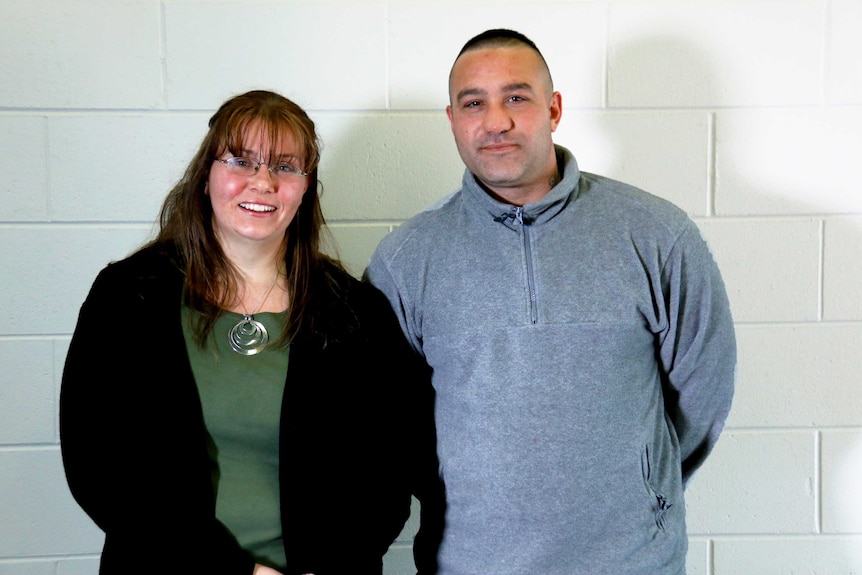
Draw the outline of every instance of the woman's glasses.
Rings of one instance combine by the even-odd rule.
[[[283,180],[288,180],[294,178],[307,176],[309,174],[301,170],[289,162],[283,161],[272,164],[268,164],[264,162],[259,162],[243,157],[233,157],[226,159],[222,159],[216,158],[217,161],[225,165],[231,172],[241,176],[250,177],[256,175],[262,165],[266,165],[269,172],[274,176]]]

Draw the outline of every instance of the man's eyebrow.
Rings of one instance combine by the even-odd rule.
[[[505,92],[508,92],[522,90],[533,91],[532,85],[526,82],[519,82],[505,85],[502,90]]]
[[[478,88],[467,88],[462,90],[458,93],[456,97],[456,101],[459,101],[466,97],[479,96],[487,95],[485,90]]]
[[[524,90],[532,92],[533,88],[532,85],[526,82],[516,82],[502,86],[501,91],[504,92],[510,92]],[[458,93],[457,96],[456,101],[462,100],[463,98],[475,96],[484,96],[488,93],[486,90],[478,88],[465,88]]]

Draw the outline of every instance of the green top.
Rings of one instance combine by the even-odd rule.
[[[278,445],[281,406],[288,364],[288,350],[270,345],[256,355],[242,355],[232,350],[229,343],[229,330],[244,317],[228,311],[217,321],[202,349],[194,343],[191,320],[197,313],[184,306],[182,316],[187,350],[202,403],[205,422],[210,440],[209,449],[213,467],[213,481],[216,494],[216,516],[233,534],[241,546],[252,554],[257,562],[278,569],[285,565],[280,514]],[[276,313],[258,313],[253,318],[264,324],[270,336],[270,342],[277,340],[283,327],[284,315]]]

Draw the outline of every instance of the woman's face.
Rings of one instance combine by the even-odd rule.
[[[254,166],[263,161],[255,173],[248,175],[237,173],[235,169],[223,162],[234,156],[230,151],[226,151],[212,164],[206,191],[210,198],[213,211],[213,225],[216,236],[226,252],[253,247],[271,249],[281,246],[287,229],[296,213],[308,184],[308,176],[279,169],[280,175],[270,172],[270,165],[274,172],[280,164],[289,164],[300,170],[305,170],[300,159],[305,155],[297,147],[296,139],[288,133],[278,142],[268,142],[258,127],[252,125],[244,149],[238,155]],[[274,153],[272,157],[267,157],[271,149]]]

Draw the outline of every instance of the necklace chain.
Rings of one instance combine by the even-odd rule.
[[[244,311],[243,315],[248,318],[253,318],[254,315],[260,312],[264,305],[267,299],[274,288],[277,282],[279,275],[277,271],[271,284],[265,293],[261,301],[256,310],[249,314]]]
[[[249,315],[243,308],[243,318],[233,326],[229,333],[229,342],[232,349],[237,353],[248,356],[254,355],[262,351],[268,342],[269,338],[266,327],[260,322],[254,319],[254,315],[260,312],[278,280],[279,273],[276,273],[272,283],[264,295],[262,300],[256,310]]]

